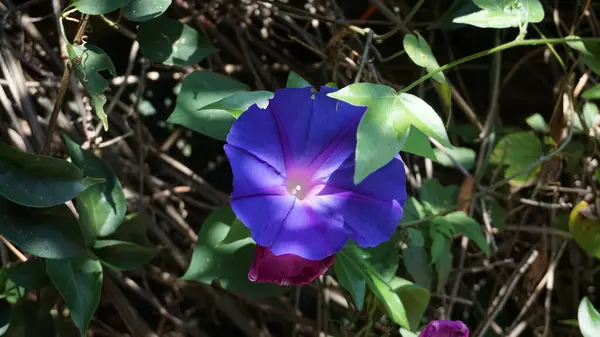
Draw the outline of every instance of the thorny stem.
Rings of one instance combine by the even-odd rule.
[[[56,102],[52,111],[46,135],[44,146],[42,154],[48,154],[49,152],[55,127],[57,122],[58,116],[64,100],[64,98],[68,88],[71,72],[72,62],[68,61],[63,73]],[[87,25],[89,21],[89,15],[84,14],[74,39],[74,44],[81,44],[84,36]]]

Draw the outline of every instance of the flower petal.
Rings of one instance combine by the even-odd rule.
[[[231,206],[234,212],[241,222],[249,228],[251,232],[251,236],[258,245],[269,247],[273,244],[274,239],[288,216],[296,200],[295,196],[286,195],[276,196],[270,195],[259,196],[232,198],[231,202]]]
[[[469,331],[466,325],[461,321],[437,320],[435,321],[430,321],[422,331],[420,332],[419,337],[469,337]]]
[[[247,151],[231,145],[227,144],[223,147],[229,160],[232,169],[233,177],[233,189],[232,198],[267,195],[283,195],[287,194],[285,187],[285,179],[276,169]]]
[[[234,122],[226,139],[227,143],[240,149],[245,150],[259,159],[267,163],[283,175],[286,175],[284,156],[282,148],[282,139],[270,108],[262,109],[255,104],[250,107]]]
[[[338,216],[337,219],[331,211],[319,203],[312,201],[312,197],[304,200],[297,200],[285,220],[282,224],[272,244],[269,248],[275,255],[292,254],[297,255],[305,259],[314,260],[320,260],[340,250],[349,238],[350,232],[344,228],[344,223]]]
[[[398,156],[388,164],[371,174],[358,185],[354,185],[353,180],[354,166],[343,164],[343,168],[335,171],[325,183],[324,187],[314,199],[333,212],[336,211],[344,222],[346,227],[351,233],[351,238],[363,247],[370,247],[375,246],[387,240],[393,233],[403,213],[402,206],[406,200],[405,169],[402,159]],[[346,161],[351,161],[355,158],[350,158]]]
[[[365,112],[367,107],[359,107],[328,97],[327,94],[333,90],[324,86],[319,92],[312,92],[311,88],[289,88],[277,91],[270,102],[269,106],[280,127],[280,132],[287,138],[287,165],[295,167],[309,167],[314,170],[319,168],[325,161],[336,154],[340,164],[354,151],[358,123]],[[341,143],[345,144],[340,155],[338,149]]]
[[[322,260],[315,261],[307,260],[292,254],[278,255],[274,255],[268,248],[256,245],[255,256],[248,275],[249,280],[253,282],[264,282],[275,283],[282,286],[293,285],[301,285],[310,283],[319,276],[325,273],[335,260],[335,255],[329,256]]]

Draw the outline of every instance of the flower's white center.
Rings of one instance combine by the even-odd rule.
[[[311,184],[309,178],[302,174],[293,174],[288,177],[286,187],[287,191],[298,199],[303,200],[307,195],[310,190]]]

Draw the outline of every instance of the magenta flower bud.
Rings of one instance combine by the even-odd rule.
[[[287,254],[276,256],[267,248],[257,245],[254,258],[248,276],[249,280],[253,282],[265,282],[274,283],[282,286],[307,284],[311,282],[319,276],[325,273],[335,260],[335,254],[318,261],[308,260],[293,254]]]
[[[335,89],[324,87],[317,93],[308,87],[277,90],[265,110],[253,104],[233,123],[224,148],[233,171],[233,191],[231,197],[231,206],[237,217],[250,229],[251,235],[259,247],[249,278],[257,282],[303,284],[323,273],[323,267],[331,265],[334,256],[350,238],[363,248],[377,246],[391,237],[403,213],[402,207],[406,199],[406,175],[403,163],[399,155],[355,186],[353,179],[358,125],[367,108],[356,106],[326,96]],[[292,261],[292,266],[281,265]]]
[[[466,325],[461,321],[439,320],[430,321],[420,333],[418,337],[469,337],[469,331]]]

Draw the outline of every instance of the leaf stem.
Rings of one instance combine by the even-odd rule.
[[[48,154],[49,152],[52,141],[53,134],[56,127],[58,116],[64,100],[69,84],[71,72],[72,62],[68,61],[65,67],[61,80],[58,95],[53,109],[51,115],[47,131],[43,150],[41,154]],[[81,44],[84,36],[87,25],[89,21],[89,15],[84,14],[74,39],[74,44]]]
[[[519,40],[515,40],[465,57],[449,63],[436,69],[436,70],[429,73],[415,81],[400,91],[401,94],[409,91],[421,83],[432,77],[438,73],[443,72],[456,66],[482,57],[515,47],[525,46],[546,45],[557,44],[564,43],[568,41],[589,42],[600,42],[600,38],[552,38],[548,39],[539,39]]]

